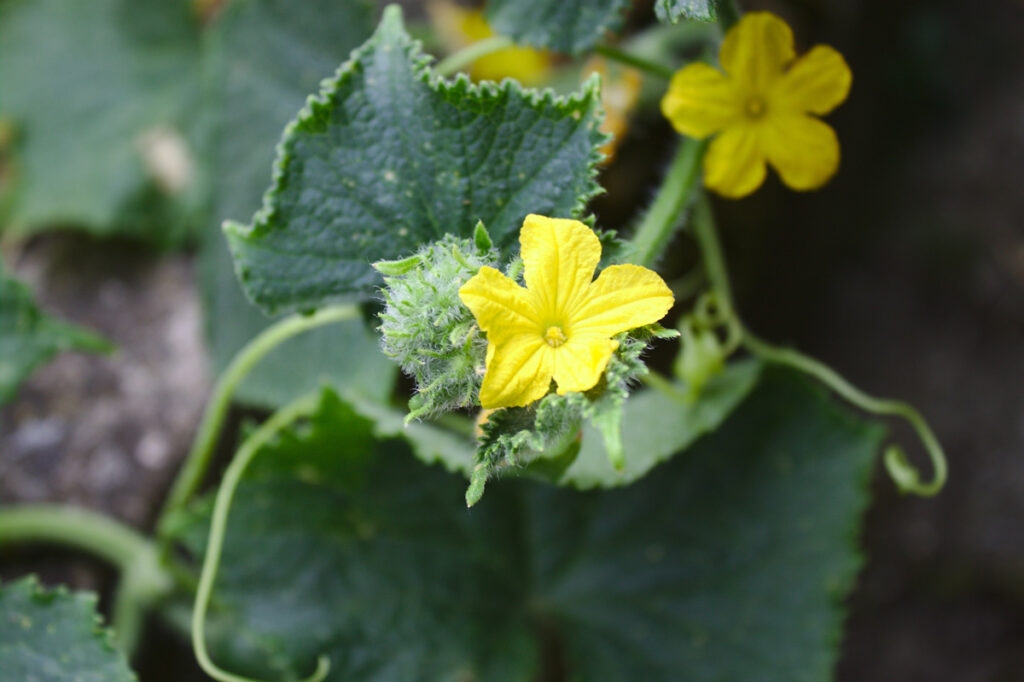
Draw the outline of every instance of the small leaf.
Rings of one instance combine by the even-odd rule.
[[[663,23],[677,24],[682,20],[709,22],[718,20],[715,5],[715,0],[656,0],[654,6],[656,17]]]
[[[598,149],[605,137],[599,132],[600,106],[597,80],[590,81],[579,94],[569,99],[522,89],[516,82],[472,84],[464,76],[446,82],[431,71],[418,45],[405,32],[398,6],[390,6],[372,38],[349,58],[287,128],[276,162],[273,185],[251,227],[230,223],[225,227],[242,284],[253,301],[268,312],[314,309],[328,302],[372,297],[380,279],[369,263],[403,256],[448,233],[470,238],[478,221],[483,221],[498,248],[510,248],[526,214],[533,212],[562,217],[577,216],[599,188],[594,180]]]
[[[15,191],[12,211],[5,221],[9,227],[23,233],[56,226],[80,226],[96,234],[125,234],[164,244],[180,242],[185,235],[184,214],[177,215],[175,203],[195,201],[192,167],[197,162],[187,140],[186,130],[198,91],[198,29],[185,0],[9,0],[0,4],[0,119],[8,118],[15,132],[11,173]],[[164,218],[151,220],[154,210]]]
[[[0,679],[7,681],[60,682],[131,682],[136,680],[123,655],[112,646],[110,633],[102,627],[100,618],[96,612],[97,596],[91,593],[71,592],[61,586],[51,591],[43,589],[33,576],[0,586]]]
[[[214,131],[209,137],[213,208],[200,253],[199,281],[206,304],[207,328],[215,371],[222,371],[244,344],[270,324],[270,320],[248,301],[235,276],[234,266],[220,227],[224,218],[247,215],[257,210],[269,182],[269,173],[282,129],[302,105],[308,93],[373,31],[374,7],[364,0],[230,0],[218,13],[208,32],[204,68]],[[377,336],[363,322],[353,321],[311,331],[286,342],[262,361],[244,381],[237,395],[242,402],[275,406],[316,389],[324,381],[379,401],[391,395],[396,369],[379,351]]]
[[[615,31],[621,26],[626,8],[630,5],[629,0],[488,0],[486,16],[496,32],[513,38],[519,43],[566,53],[578,54],[604,39],[607,31]]]
[[[0,406],[12,399],[19,385],[36,368],[46,362],[56,353],[67,350],[109,352],[113,348],[107,341],[83,329],[59,321],[46,315],[37,307],[27,286],[6,274],[0,263]]]

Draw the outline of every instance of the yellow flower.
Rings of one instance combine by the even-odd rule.
[[[470,76],[474,81],[487,80],[499,81],[507,76],[527,85],[536,85],[547,79],[553,60],[549,53],[525,47],[509,47],[489,54],[476,60],[470,68]],[[433,0],[427,4],[428,12],[443,38],[454,50],[495,35],[480,9],[462,7],[448,0]]]
[[[528,215],[519,234],[526,289],[493,268],[485,266],[459,289],[460,298],[471,311],[488,339],[485,373],[479,399],[484,408],[526,406],[547,394],[553,378],[559,395],[589,390],[597,384],[617,344],[611,336],[660,320],[673,305],[673,294],[655,272],[636,265],[614,265],[604,269],[596,280],[592,279],[602,251],[596,233],[579,221]]]
[[[786,22],[767,12],[748,13],[726,34],[718,56],[725,74],[704,63],[692,63],[675,74],[661,104],[662,111],[679,133],[700,139],[719,133],[709,146],[704,161],[706,186],[724,196],[734,198],[748,194],[760,186],[766,174],[765,161],[773,165],[789,188],[806,191],[822,186],[837,171],[840,155],[839,144],[833,129],[812,115],[826,115],[847,97],[853,75],[840,53],[828,46],[817,46],[796,60],[792,33]]]

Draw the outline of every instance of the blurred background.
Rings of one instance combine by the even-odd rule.
[[[852,597],[838,674],[842,682],[869,680],[974,682],[1024,679],[1024,300],[1024,42],[1024,3],[1014,0],[988,2],[848,0],[749,1],[743,9],[771,9],[792,24],[801,51],[816,43],[832,44],[845,55],[855,75],[851,97],[829,120],[839,134],[844,155],[840,172],[824,190],[805,195],[788,191],[774,178],[748,199],[715,204],[742,311],[752,328],[773,341],[791,343],[827,362],[867,392],[906,399],[928,418],[950,455],[950,480],[945,490],[932,501],[900,497],[879,467],[863,534],[866,563]],[[248,219],[257,202],[245,212],[203,219],[146,210],[152,197],[135,200],[132,226],[158,219],[181,227],[183,238],[122,229],[107,237],[58,219],[35,231],[2,232],[2,258],[8,269],[28,283],[45,309],[109,337],[120,349],[112,356],[64,353],[33,376],[0,412],[0,503],[62,501],[103,510],[147,531],[193,433],[214,372],[209,356],[196,262],[221,218]],[[600,179],[608,192],[593,205],[602,226],[627,231],[631,215],[645,205],[674,148],[676,135],[644,100],[629,116],[617,154]],[[36,571],[46,580],[109,592],[112,576],[93,561],[54,551],[4,553],[0,579]],[[153,625],[140,655],[142,681],[199,679],[188,648]],[[0,209],[14,178],[12,130],[3,124],[6,74],[0,69]],[[433,52],[450,44],[437,13],[418,1],[403,3]],[[692,245],[681,236],[664,268],[678,275],[693,258]],[[654,22],[649,2],[637,1],[627,21],[627,35]],[[196,157],[203,158],[202,132],[185,135]],[[911,434],[894,429],[922,465]],[[269,182],[269,161],[259,161],[255,173]],[[313,85],[331,70],[305,76]],[[201,12],[216,13],[216,3],[202,3]],[[302,99],[283,107],[294,113]]]

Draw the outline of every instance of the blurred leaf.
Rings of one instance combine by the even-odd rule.
[[[284,128],[325,75],[329,74],[373,31],[373,4],[364,1],[308,0],[298,4],[287,0],[236,0],[225,5],[209,32],[204,66],[208,98],[214,110],[214,131],[209,140],[214,207],[200,255],[200,282],[206,305],[207,327],[215,368],[223,371],[237,350],[269,324],[270,320],[247,300],[238,283],[219,223],[225,218],[248,216],[257,210],[269,183],[276,145]],[[272,352],[247,378],[238,392],[240,401],[275,406],[315,389],[323,380],[378,400],[390,396],[396,371],[394,364],[380,353],[375,335],[361,322],[351,322],[313,331],[291,340]]]
[[[0,586],[0,679],[7,681],[42,682],[130,682],[136,680],[122,654],[112,647],[110,633],[102,627],[96,609],[97,597],[91,593],[73,593],[62,587],[49,591],[42,588],[33,576]]]
[[[34,369],[46,362],[56,353],[67,350],[76,350],[106,352],[112,349],[110,344],[98,336],[78,327],[61,322],[45,314],[37,307],[27,286],[6,274],[0,263],[0,406],[12,399],[20,383],[28,377]]]
[[[398,6],[388,7],[375,35],[347,61],[286,130],[275,164],[275,181],[251,227],[227,224],[227,233],[242,284],[252,299],[266,311],[315,308],[328,302],[370,296],[380,280],[368,263],[404,256],[447,233],[470,237],[477,222],[483,220],[498,247],[510,247],[527,213],[561,216],[577,215],[598,188],[593,177],[603,136],[598,130],[600,97],[594,81],[571,100],[525,90],[513,81],[473,85],[463,76],[449,83],[436,77],[404,28]]]
[[[190,3],[183,0],[8,0],[0,3],[0,118],[13,125],[15,133],[12,168],[15,195],[6,224],[18,232],[32,232],[51,227],[80,226],[97,235],[124,234],[167,245],[179,242],[184,235],[186,207],[177,205],[198,200],[190,169],[195,160],[186,140],[185,126],[190,110],[196,108],[198,31],[189,11]]]
[[[675,24],[683,20],[708,22],[717,20],[717,13],[715,7],[714,0],[656,0],[654,5],[655,13],[660,22]]]
[[[373,441],[373,424],[327,393],[318,416],[293,428],[265,450],[237,493],[214,597],[214,658],[233,670],[268,677],[307,674],[320,652],[332,657],[331,680],[461,679],[538,680],[541,650],[561,667],[564,679],[595,681],[648,680],[807,682],[830,678],[843,611],[840,606],[861,561],[854,544],[867,497],[866,479],[883,431],[838,408],[817,388],[792,374],[772,370],[722,429],[625,489],[579,492],[518,479],[494,484],[483,502],[469,511],[462,506],[463,479],[417,463],[400,440]],[[193,552],[202,553],[209,503],[205,503],[182,535]]]
[[[566,53],[578,54],[604,39],[606,31],[616,31],[622,23],[625,11],[630,5],[629,0],[488,0],[486,16],[496,32],[513,38],[519,43]]]
[[[583,489],[595,487],[615,487],[630,484],[645,475],[654,467],[687,448],[702,436],[717,429],[747,397],[757,384],[762,371],[762,364],[755,360],[744,360],[731,365],[706,386],[699,400],[690,404],[680,398],[686,390],[684,385],[677,385],[680,397],[671,397],[651,388],[629,396],[622,421],[625,468],[619,472],[612,466],[602,444],[601,434],[591,426],[585,427],[582,448],[573,465],[565,473],[559,482]]]

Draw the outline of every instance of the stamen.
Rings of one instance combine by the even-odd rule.
[[[757,119],[763,116],[765,112],[766,106],[764,99],[759,96],[753,96],[748,99],[745,106],[745,111],[748,117],[753,119]]]
[[[557,348],[566,342],[567,338],[560,326],[549,326],[544,335],[545,341],[552,347]]]

